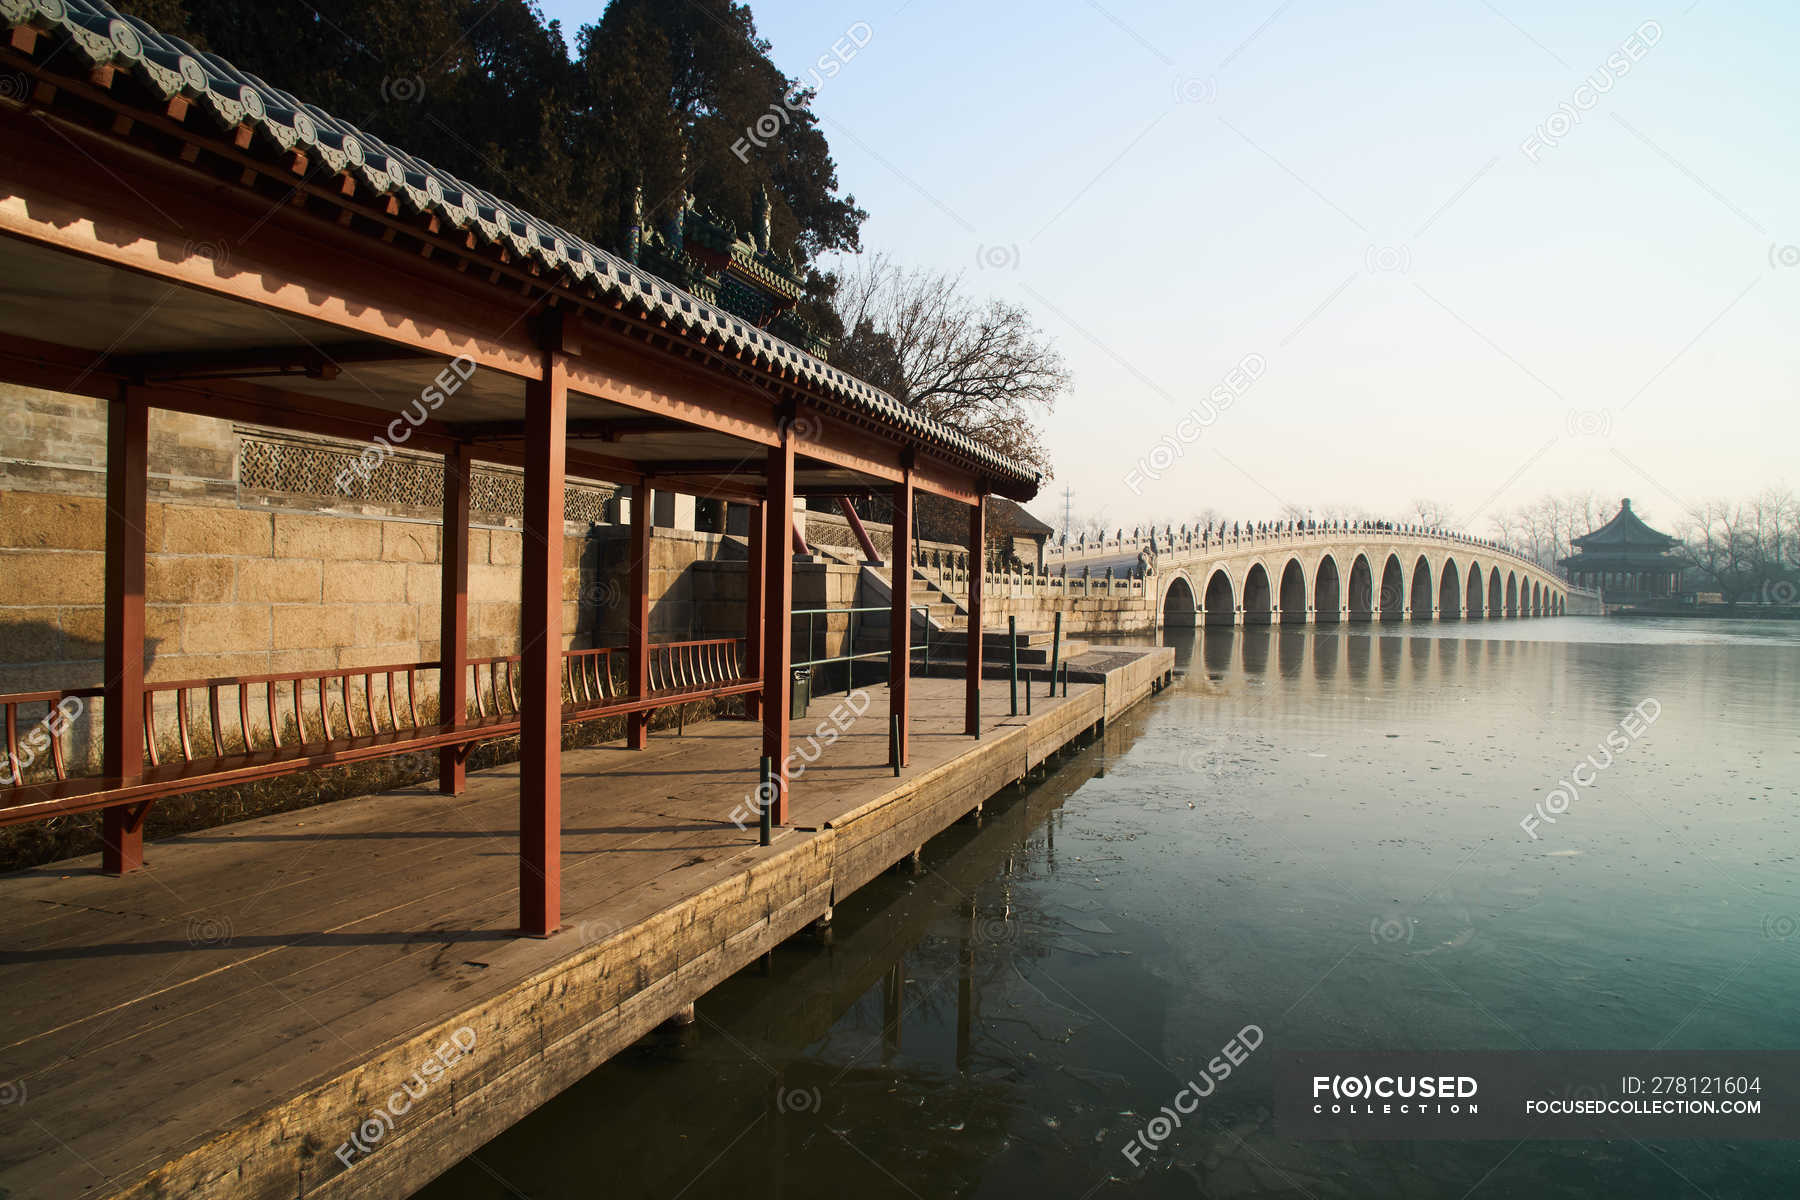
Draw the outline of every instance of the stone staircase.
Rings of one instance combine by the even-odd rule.
[[[935,663],[963,663],[966,659],[968,640],[968,613],[965,595],[959,599],[926,571],[915,567],[912,573],[910,602],[913,606],[913,644],[918,648],[929,635],[931,660]],[[1051,629],[1018,631],[1016,636],[1019,664],[1023,667],[1047,666],[1052,656],[1054,635]],[[876,652],[888,644],[887,617],[870,613],[858,627],[857,652]],[[982,659],[989,663],[1009,663],[1012,649],[1005,626],[984,629],[981,638]],[[864,592],[879,592],[878,602],[884,602],[889,594],[885,571],[864,574]],[[1087,648],[1083,644],[1070,642],[1065,634],[1061,657],[1066,658]]]
[[[911,583],[911,603],[915,609],[915,623],[922,619],[916,612],[921,605],[929,610],[924,619],[929,620],[934,631],[966,629],[968,616],[966,607],[919,568],[914,568]]]

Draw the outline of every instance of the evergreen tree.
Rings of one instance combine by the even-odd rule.
[[[827,303],[831,278],[810,268],[820,252],[855,250],[865,213],[839,192],[836,168],[805,92],[773,65],[747,6],[724,0],[612,0],[597,24],[580,29],[572,62],[561,29],[528,0],[121,0],[120,7],[401,148],[610,250],[623,253],[634,192],[642,187],[646,222],[657,226],[677,210],[685,191],[748,234],[758,194],[768,190],[773,249],[793,256],[813,288],[808,313],[835,333]],[[786,114],[778,136],[742,155],[732,149],[759,117],[774,110]]]

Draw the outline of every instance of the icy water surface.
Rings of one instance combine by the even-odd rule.
[[[649,1038],[507,1132],[425,1191],[430,1200],[470,1197],[1714,1197],[1800,1197],[1800,1144],[1779,1142],[1298,1142],[1283,1137],[1271,1110],[1272,1049],[1800,1048],[1800,626],[1742,622],[1568,619],[1332,631],[1219,631],[1176,638],[1181,679],[1033,784],[991,803],[983,826],[958,825],[928,846],[923,875],[887,875],[839,906],[831,944],[783,946],[769,975],[746,971],[702,1000],[692,1034]],[[1246,1024],[1267,1039],[1194,1115],[1133,1166],[1120,1150]],[[1520,822],[1646,700],[1660,707],[1656,721],[1532,838]]]

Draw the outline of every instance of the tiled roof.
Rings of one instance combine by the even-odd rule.
[[[0,0],[0,20],[8,30],[29,26],[66,48],[85,70],[107,65],[129,73],[164,102],[182,96],[212,118],[221,134],[245,127],[252,131],[251,152],[274,157],[297,149],[328,174],[347,173],[376,196],[394,196],[408,213],[432,216],[473,236],[478,244],[501,248],[607,301],[627,300],[680,333],[717,338],[730,350],[743,352],[764,368],[785,370],[849,408],[861,410],[921,442],[946,448],[1000,477],[1037,488],[1040,473],[999,454],[949,426],[916,413],[891,396],[489,192],[461,180],[312,105],[99,0]]]
[[[1585,550],[1598,550],[1634,547],[1654,550],[1673,546],[1677,539],[1650,528],[1632,511],[1630,499],[1622,500],[1620,511],[1606,524],[1593,532],[1572,539],[1575,546]]]

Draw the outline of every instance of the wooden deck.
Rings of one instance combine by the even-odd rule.
[[[867,710],[807,768],[794,789],[794,823],[758,847],[753,804],[760,725],[725,720],[654,738],[646,752],[611,744],[564,755],[563,932],[548,940],[517,938],[517,768],[473,774],[465,796],[449,800],[421,787],[246,822],[152,844],[146,870],[120,879],[98,875],[97,860],[76,860],[0,878],[0,1196],[405,1195],[791,934],[1061,747],[1158,686],[1173,666],[1166,648],[1122,660],[1117,650],[1087,657],[1091,682],[1071,683],[1068,698],[1035,696],[1033,717],[1006,718],[1006,682],[983,685],[990,726],[979,742],[961,735],[962,682],[915,678],[913,763],[898,780],[887,765],[886,688],[869,688]],[[821,696],[795,728],[797,749],[839,706],[842,696]]]

